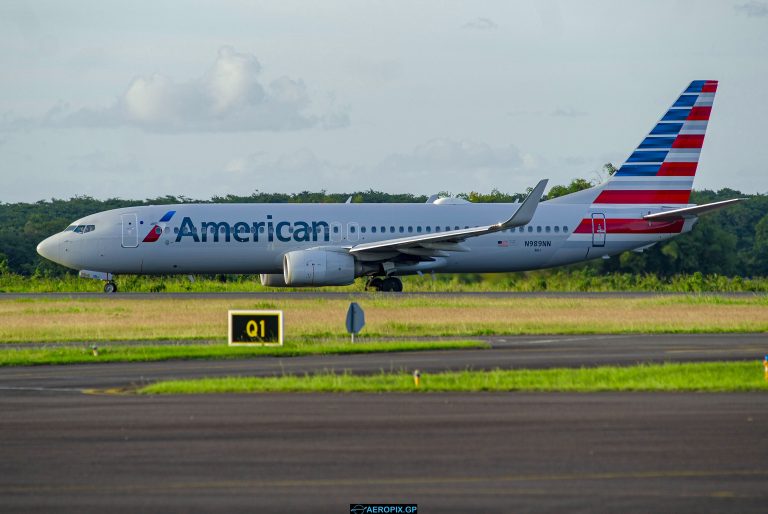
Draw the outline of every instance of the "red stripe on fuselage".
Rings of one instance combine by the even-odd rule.
[[[603,190],[594,202],[597,204],[687,204],[690,194],[690,190]]]
[[[683,230],[684,220],[682,219],[671,221],[648,221],[641,219],[606,219],[607,234],[635,234],[668,233],[679,233]],[[582,234],[593,232],[592,222],[592,218],[584,218],[574,232]]]

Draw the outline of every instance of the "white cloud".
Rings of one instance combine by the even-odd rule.
[[[283,76],[266,83],[261,80],[261,66],[254,55],[236,52],[232,47],[222,47],[212,67],[199,78],[184,82],[177,82],[162,73],[136,77],[111,107],[101,108],[85,107],[74,111],[65,103],[59,103],[41,118],[13,119],[6,115],[2,125],[7,129],[43,127],[105,127],[132,126],[151,132],[184,133],[196,132],[275,131],[297,130],[317,126],[325,128],[337,128],[349,125],[349,117],[346,111],[336,109],[320,114],[310,112],[311,103],[305,82]]]
[[[458,141],[450,139],[441,138],[431,140],[413,149],[410,153],[404,154],[396,153],[389,156],[382,161],[378,167],[381,171],[403,171],[416,172],[484,170],[518,168],[523,165],[523,158],[517,148],[512,145],[500,147],[493,147],[487,144],[471,141]]]
[[[479,17],[464,24],[462,28],[468,29],[481,30],[492,30],[498,28],[498,26],[495,22],[488,18],[484,17]]]
[[[578,110],[569,106],[564,107],[556,107],[551,113],[552,116],[561,117],[580,117],[588,115],[586,112]]]
[[[321,160],[310,150],[303,148],[291,153],[286,153],[275,156],[263,151],[254,152],[245,156],[234,158],[225,165],[224,171],[235,174],[272,175],[278,175],[296,173],[318,173],[330,167],[329,163]]]
[[[748,17],[768,17],[768,3],[755,1],[752,1],[741,4],[735,4],[734,9],[738,12],[745,13]]]

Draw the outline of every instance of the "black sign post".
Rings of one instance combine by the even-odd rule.
[[[283,311],[247,310],[228,310],[229,320],[228,341],[230,346],[249,345],[281,346],[283,342]]]

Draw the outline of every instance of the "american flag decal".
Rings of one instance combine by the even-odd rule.
[[[503,240],[505,241],[499,240],[497,244],[500,247],[508,247],[509,245],[509,241]]]

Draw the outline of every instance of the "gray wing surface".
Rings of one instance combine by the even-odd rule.
[[[420,248],[428,251],[423,253],[426,257],[431,252],[438,254],[445,251],[467,251],[466,247],[460,244],[466,239],[496,232],[528,224],[531,220],[538,206],[548,181],[546,178],[540,181],[511,217],[505,221],[490,225],[428,234],[422,234],[355,245],[348,252],[352,254],[366,254],[382,252],[399,252],[414,255],[421,255]]]

